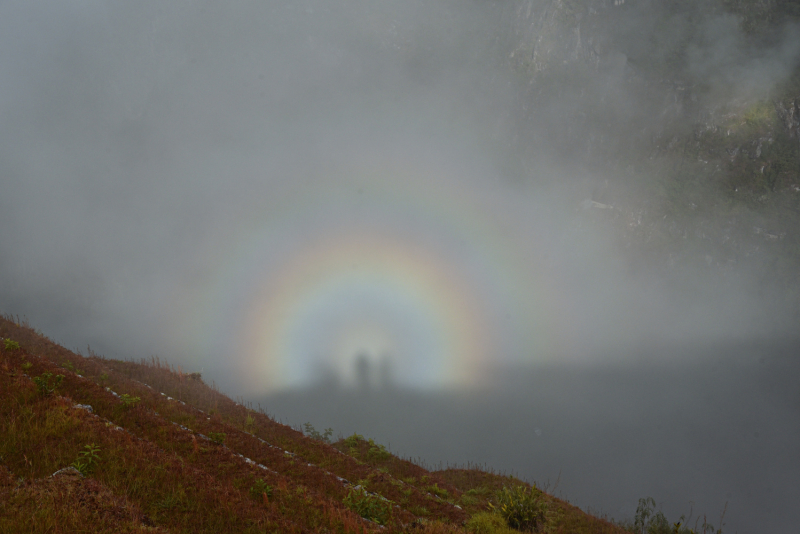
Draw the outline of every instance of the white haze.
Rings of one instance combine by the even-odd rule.
[[[635,73],[649,62],[667,61],[687,32],[697,32],[684,66],[685,79],[707,86],[705,106],[762,99],[793,72],[800,52],[798,28],[787,24],[771,41],[752,47],[733,16],[721,13],[698,30],[687,19],[664,20],[662,3],[629,0],[615,25],[593,33],[603,40],[565,39],[539,51],[544,67],[580,61],[590,48],[597,58],[557,90],[543,93],[512,73],[515,34],[549,31],[535,24],[547,2],[423,1],[116,2],[104,1],[37,2],[8,0],[0,6],[0,311],[27,317],[33,326],[70,348],[89,346],[108,357],[139,358],[156,354],[188,370],[203,366],[204,375],[234,396],[244,383],[219,357],[230,344],[235,324],[209,344],[190,304],[174,301],[175,296],[203,292],[217,281],[232,243],[266,226],[286,242],[308,240],[331,219],[372,200],[369,180],[352,178],[347,172],[365,161],[415,162],[459,176],[464,189],[486,192],[486,201],[513,242],[537,244],[515,252],[559,273],[558,291],[578,302],[561,345],[579,384],[603,365],[677,365],[690,376],[696,363],[710,382],[695,387],[715,391],[714,376],[701,348],[796,335],[797,317],[761,288],[758,265],[744,265],[719,284],[701,269],[688,268],[678,281],[664,276],[664,264],[632,260],[614,232],[583,205],[609,177],[584,162],[594,143],[620,142],[633,131],[653,135],[679,111],[668,90],[638,85]],[[519,423],[490,412],[451,430],[461,449],[452,461],[492,461],[510,469],[485,442],[463,429],[470,425],[495,425],[504,445],[526,443],[512,434]],[[797,397],[789,395],[774,401],[776,434],[761,428],[762,440],[797,440]],[[758,525],[790,528],[779,509],[766,518],[740,497],[729,525],[740,532],[755,532]],[[497,323],[504,345],[495,348],[510,363],[524,362],[526,324]],[[319,208],[289,229],[274,215],[296,198],[313,197]],[[398,420],[391,435],[379,423],[396,413],[388,410],[365,419],[342,419],[341,424],[375,425],[388,440],[426,422]],[[588,506],[605,480],[576,478],[560,491]],[[595,505],[617,515],[630,512],[630,487]],[[447,428],[428,449],[394,450],[439,460],[451,439]],[[527,400],[530,383],[497,383],[498,410],[514,393]],[[674,461],[675,471],[685,466],[653,439],[641,445],[653,462]],[[614,396],[615,383],[607,377],[609,401],[624,413],[646,393]],[[783,464],[771,464],[755,480],[772,481],[775,470],[797,471],[797,459],[778,454]],[[298,402],[283,414],[295,424],[322,408]],[[658,407],[665,421],[685,391],[673,398],[661,383]],[[609,436],[600,463],[627,466]],[[459,411],[429,392],[432,415]],[[736,397],[728,388],[748,382],[744,372],[725,382],[723,400]],[[679,486],[666,484],[674,508],[682,504]],[[781,476],[774,492],[798,496]],[[553,404],[550,418],[581,410]],[[530,7],[530,26],[509,23]],[[648,346],[693,346],[692,350],[648,350]],[[690,456],[692,434],[676,448]],[[749,419],[759,419],[744,403],[735,405]],[[671,469],[654,469],[652,477],[669,477]],[[699,505],[718,507],[716,494]],[[601,391],[591,402],[604,405]]]

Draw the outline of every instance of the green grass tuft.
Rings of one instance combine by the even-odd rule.
[[[351,490],[345,498],[343,502],[348,508],[362,517],[381,525],[386,525],[392,516],[392,509],[391,504],[383,500],[378,496],[369,494],[366,490],[361,488]]]

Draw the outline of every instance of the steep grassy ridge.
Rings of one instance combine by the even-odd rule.
[[[503,487],[528,486],[521,481],[476,470],[450,469],[434,473],[393,455],[376,443],[355,435],[332,444],[306,436],[232,400],[205,384],[199,375],[176,371],[154,359],[140,363],[107,360],[91,353],[87,358],[57,345],[28,326],[0,318],[0,471],[0,531],[10,533],[67,531],[116,532],[406,532],[508,532],[498,514],[487,514],[495,491]],[[621,529],[535,490],[531,494],[548,506],[548,520],[538,528],[552,532],[621,533]]]

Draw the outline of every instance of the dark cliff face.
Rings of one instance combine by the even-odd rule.
[[[676,136],[697,135],[703,130],[729,128],[744,119],[752,124],[754,111],[773,128],[794,137],[795,129],[785,120],[797,92],[798,58],[800,54],[800,19],[792,15],[793,3],[757,2],[750,3],[625,0],[529,0],[503,13],[511,30],[506,43],[508,61],[520,81],[521,113],[516,115],[522,127],[544,127],[557,133],[556,148],[571,156],[580,156],[597,164],[597,157],[624,157],[650,147],[676,149],[678,143],[669,143]],[[774,110],[758,109],[764,101],[772,101]]]
[[[697,286],[713,284],[752,285],[752,290],[784,303],[796,315],[800,298],[800,177],[800,146],[798,110],[800,99],[800,2],[712,2],[616,0],[529,0],[504,9],[507,28],[505,59],[517,77],[517,112],[513,118],[514,144],[520,163],[509,173],[535,180],[543,159],[569,163],[584,179],[574,180],[573,192],[590,224],[609,224],[621,248],[629,252],[633,269],[653,264],[670,278],[692,278]]]

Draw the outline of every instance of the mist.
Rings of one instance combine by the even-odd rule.
[[[634,517],[639,497],[651,494],[669,519],[675,523],[684,514],[691,529],[706,520],[718,528],[724,511],[723,532],[789,531],[796,516],[792,511],[797,494],[795,481],[800,470],[795,453],[798,432],[796,375],[799,371],[795,345],[753,343],[722,346],[674,346],[648,350],[664,357],[660,363],[555,365],[495,370],[490,389],[468,392],[411,392],[404,389],[367,387],[348,389],[331,386],[289,391],[251,399],[276,417],[299,428],[308,422],[319,431],[332,427],[334,437],[357,433],[388,446],[391,451],[433,468],[462,467],[476,464],[521,477],[593,513],[618,519]],[[692,365],[667,363],[668,357],[691,355],[699,361]]]
[[[638,497],[656,497],[673,521],[691,508],[714,518],[729,501],[726,531],[789,530],[800,462],[785,448],[800,437],[796,386],[800,299],[798,265],[797,170],[773,155],[782,141],[797,144],[796,101],[780,100],[797,75],[800,35],[796,18],[747,13],[716,2],[601,1],[571,2],[293,0],[269,2],[3,2],[0,15],[0,312],[26,317],[33,326],[64,346],[124,359],[159,357],[212,381],[228,394],[261,403],[277,419],[374,437],[398,454],[433,463],[480,463],[544,483],[583,508],[631,517]],[[703,152],[692,143],[712,134],[723,140],[750,134],[740,145]],[[752,192],[732,173],[749,168],[767,186]],[[747,134],[768,113],[778,113],[776,132]]]

